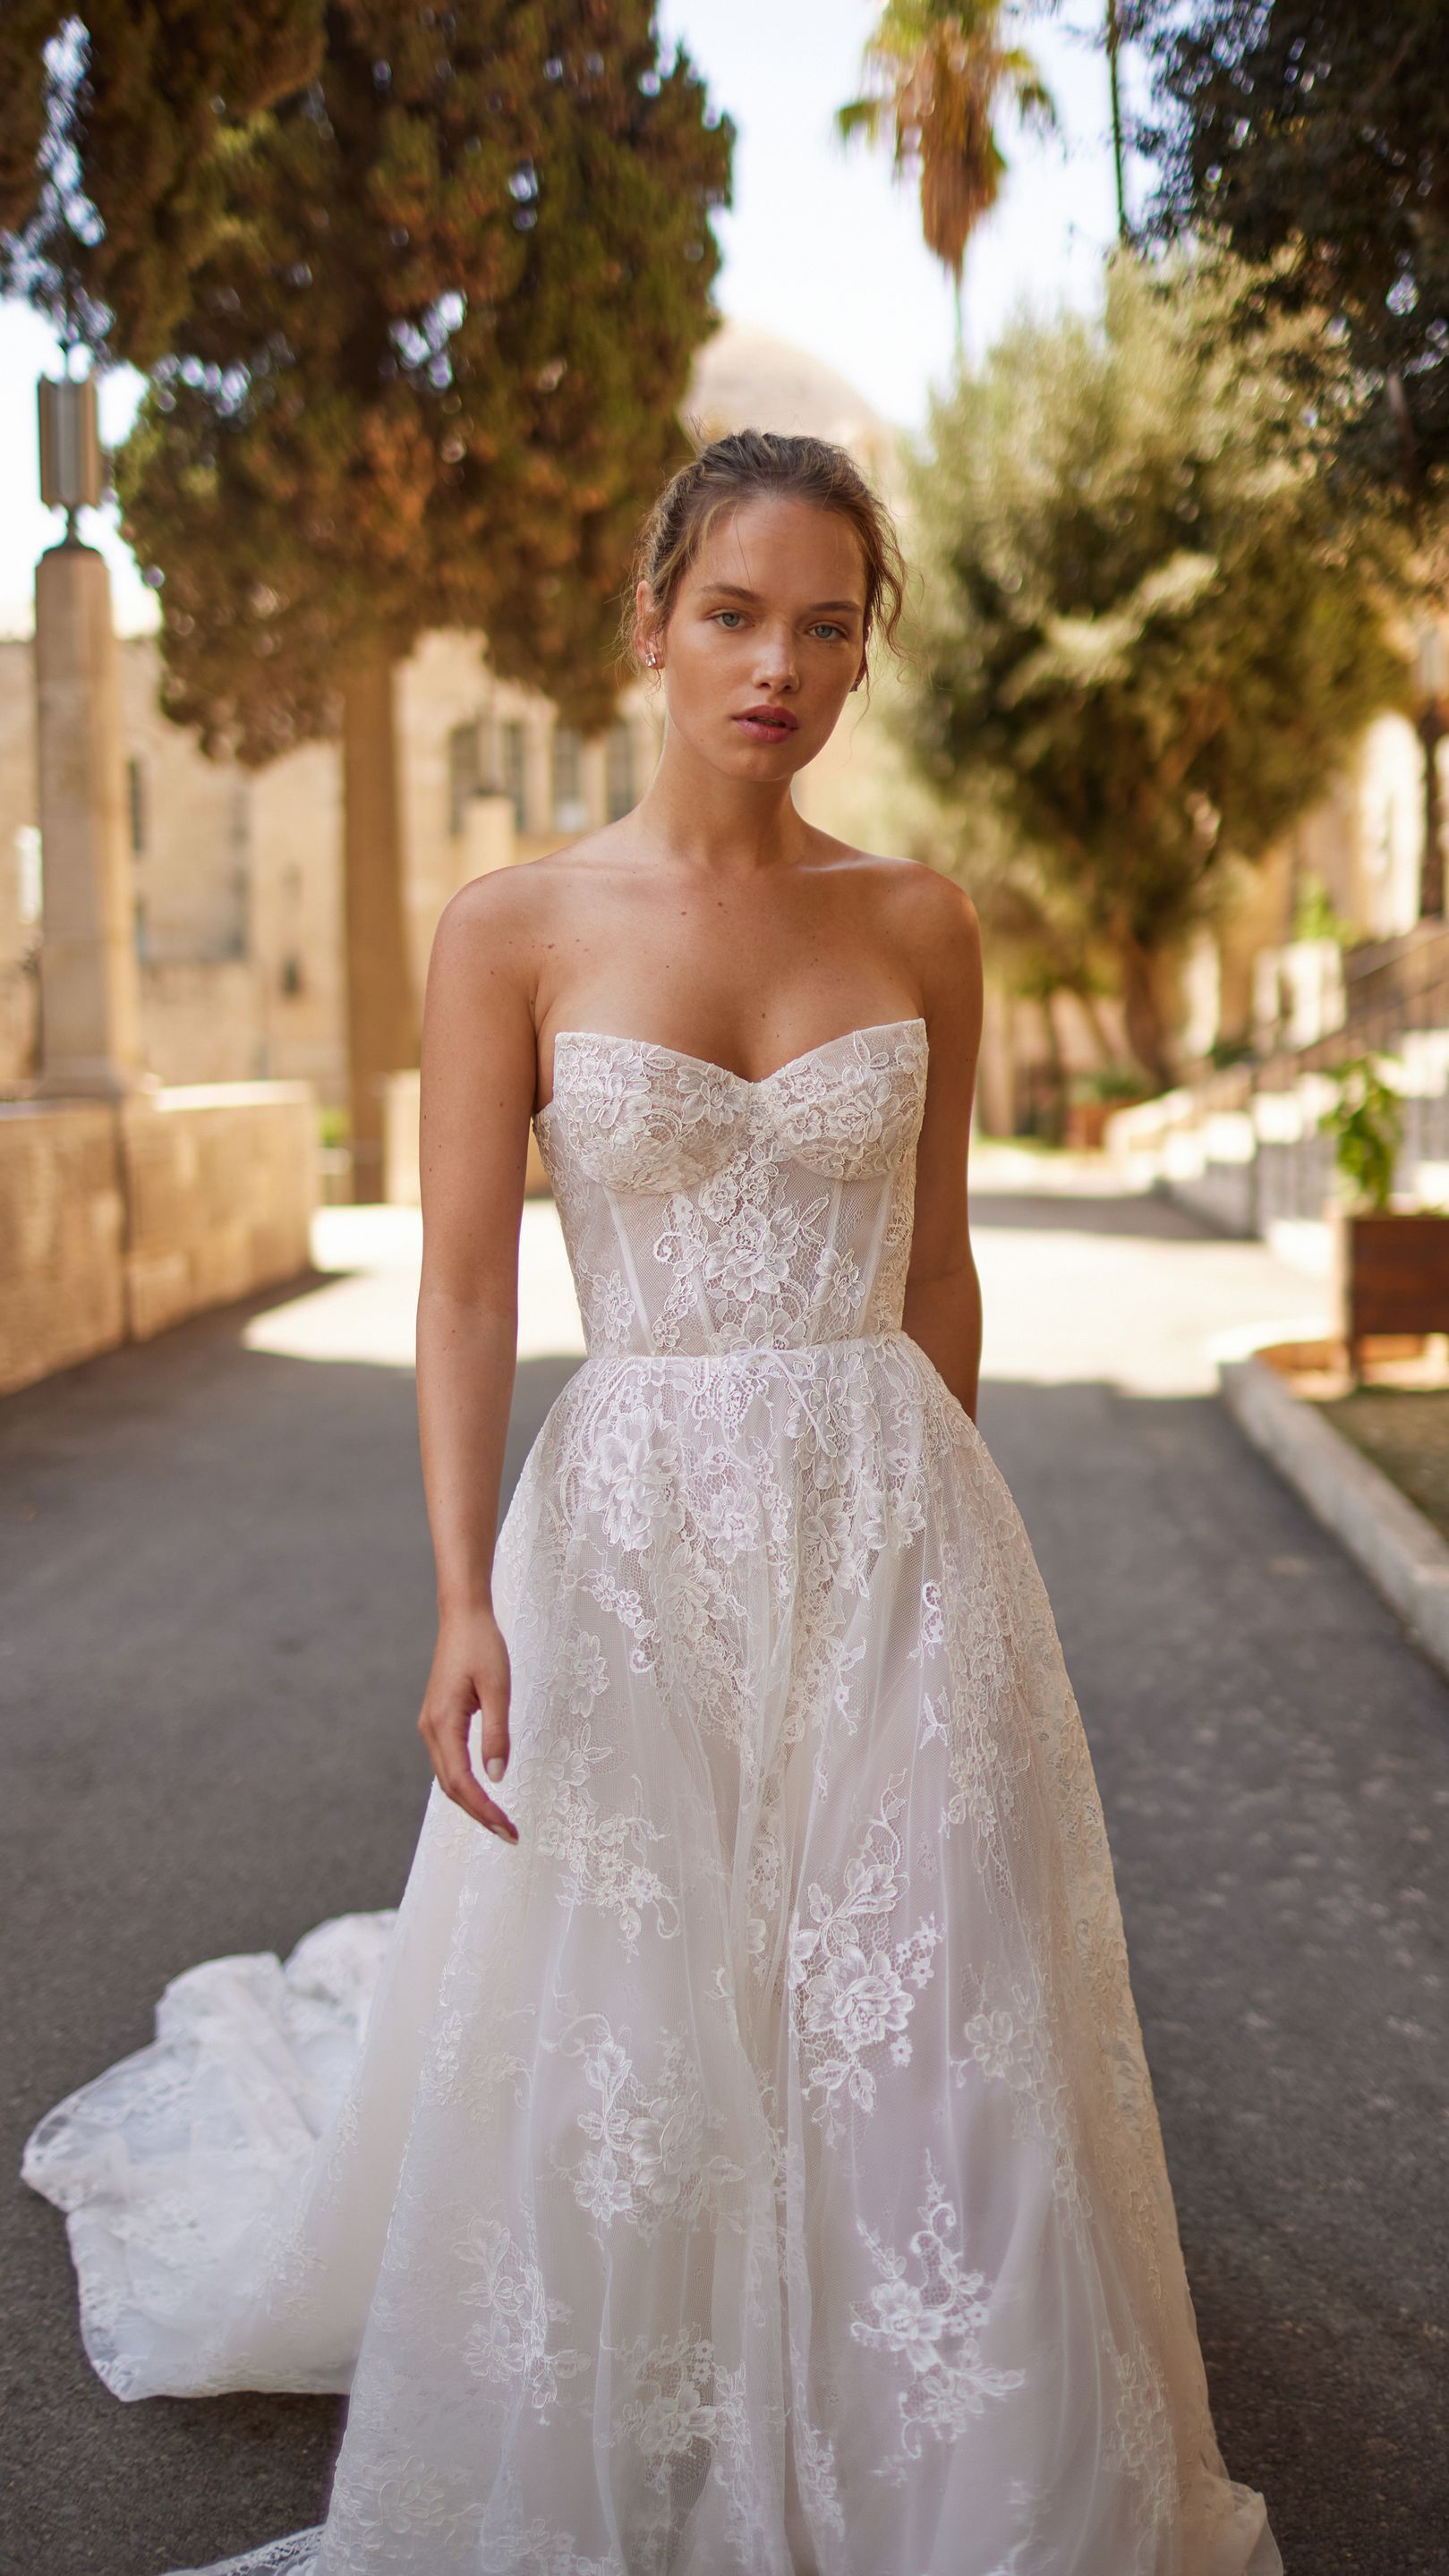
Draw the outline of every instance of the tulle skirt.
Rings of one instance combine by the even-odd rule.
[[[399,1910],[323,1923],[291,1954],[208,1961],[167,1988],[154,2043],[52,2111],[27,2149],[26,2178],[68,2212],[88,2353],[116,2395],[351,2391],[326,2523],[224,2564],[262,2576],[1136,2576],[1281,2576],[1261,2497],[1228,2478],[1217,2450],[1092,1768],[1043,1585],[1019,1515],[981,1436],[916,1343],[888,1332],[796,1351],[590,1358],[555,1401],[524,1466],[496,1548],[495,1601],[513,1665],[512,1752],[502,1796],[522,1835],[509,1849],[433,1792]]]

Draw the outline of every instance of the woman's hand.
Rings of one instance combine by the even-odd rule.
[[[514,1824],[484,1790],[469,1762],[468,1739],[473,1713],[482,1711],[481,1752],[490,1779],[501,1779],[509,1754],[510,1665],[506,1644],[491,1609],[443,1616],[419,1722],[438,1782],[445,1794],[475,1821],[514,1845],[520,1837]]]

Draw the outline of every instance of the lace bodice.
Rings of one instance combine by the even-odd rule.
[[[553,1099],[533,1119],[574,1273],[589,1352],[706,1354],[753,1346],[796,1347],[900,1329],[914,1210],[915,1149],[924,1107],[928,1044],[924,1019],[912,1018],[852,1030],[796,1057],[759,1082],[655,1042],[573,1029],[556,1034]]]

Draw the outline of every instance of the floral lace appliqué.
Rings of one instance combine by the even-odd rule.
[[[961,2224],[928,2152],[925,2162],[926,2189],[917,2213],[920,2221],[903,2256],[862,2221],[859,2229],[881,2275],[878,2284],[852,2312],[851,2337],[898,2360],[905,2377],[898,2398],[900,2436],[897,2456],[876,2471],[897,2485],[905,2481],[908,2463],[921,2457],[926,2437],[948,2440],[960,2434],[968,2420],[1025,2383],[1025,2371],[992,2366],[982,2358],[981,2333],[990,2313],[984,2273],[966,2269],[958,2242]]]
[[[832,2141],[844,2132],[843,2096],[868,2113],[874,2108],[877,2081],[867,2059],[884,2049],[893,2065],[907,2065],[913,2052],[908,2030],[914,1996],[931,1978],[934,1950],[942,1937],[934,1916],[926,1916],[891,1942],[885,1936],[902,1896],[901,1843],[893,1824],[904,1803],[901,1771],[887,1785],[876,1815],[845,1870],[842,1894],[834,1901],[817,1881],[807,1888],[808,1924],[796,1922],[791,1935],[788,1978],[803,2053],[810,2067],[806,2090],[815,2099],[815,2115]]]

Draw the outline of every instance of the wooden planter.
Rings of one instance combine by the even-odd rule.
[[[1351,1213],[1339,1208],[1334,1211],[1335,1286],[1339,1331],[1344,1342],[1350,1373],[1359,1375],[1363,1343],[1370,1337],[1417,1337],[1449,1331],[1449,1214],[1414,1212]]]

